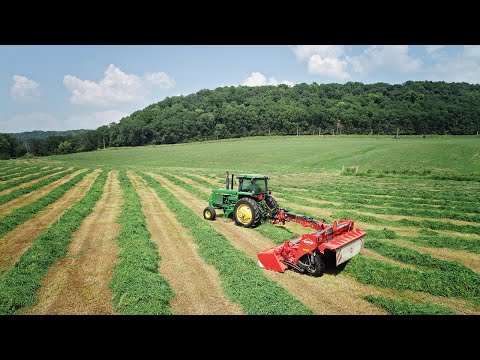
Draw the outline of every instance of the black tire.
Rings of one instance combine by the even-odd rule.
[[[265,199],[265,201],[269,208],[273,209],[274,210],[278,208],[278,204],[277,202],[272,196],[268,195]]]
[[[324,272],[326,267],[326,263],[323,255],[318,252],[316,252],[314,257],[312,254],[306,254],[301,257],[298,261],[305,265],[300,267],[305,268],[305,273],[310,276],[317,277],[321,276]],[[313,257],[313,262],[311,261]]]
[[[216,212],[214,207],[208,206],[203,211],[203,213],[204,219],[212,221],[215,220],[216,216]]]
[[[239,200],[236,204],[233,212],[236,225],[242,226],[247,228],[255,226],[259,224],[260,220],[260,216],[261,212],[257,202],[254,199],[246,197]],[[242,205],[247,205],[252,213],[251,219],[246,223],[242,222],[239,218],[237,212],[238,208]]]

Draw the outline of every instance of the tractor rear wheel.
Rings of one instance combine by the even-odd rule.
[[[269,208],[274,209],[274,210],[278,208],[278,204],[277,202],[272,196],[268,195],[267,197],[266,195],[265,201]]]
[[[238,201],[235,206],[233,211],[234,215],[235,223],[238,225],[249,228],[255,226],[259,223],[260,219],[260,209],[257,203],[254,199],[246,197],[248,198],[243,198]]]
[[[324,273],[326,265],[323,255],[318,252],[314,254],[306,254],[299,258],[298,262],[301,263],[300,266],[304,269],[306,274],[315,277],[319,277]]]
[[[216,217],[216,212],[214,208],[210,206],[209,206],[205,208],[203,212],[204,219],[214,221]]]

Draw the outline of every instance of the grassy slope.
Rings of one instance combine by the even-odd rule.
[[[344,166],[359,165],[361,171],[374,170],[414,170],[419,171],[428,170],[435,172],[446,170],[463,174],[480,172],[480,165],[477,153],[480,142],[480,137],[414,137],[395,139],[389,136],[326,136],[300,136],[298,137],[263,137],[183,144],[109,149],[105,151],[99,151],[49,157],[53,160],[60,160],[81,166],[108,166],[117,167],[130,166],[153,167],[170,167],[216,169],[220,170],[231,169],[234,162],[237,171],[252,171],[273,172],[284,171],[293,172],[338,171]]]

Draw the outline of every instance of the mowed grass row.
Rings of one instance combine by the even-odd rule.
[[[74,233],[80,226],[83,221],[93,210],[96,203],[101,197],[107,177],[107,172],[103,171],[97,177],[84,197],[66,210],[64,214],[43,233],[35,239],[33,245],[23,253],[15,265],[0,278],[0,314],[11,314],[23,307],[33,305],[36,299],[35,294],[48,270],[55,261],[65,256]]]
[[[347,186],[341,192],[333,191],[327,187],[324,191],[313,190],[311,189],[289,188],[287,191],[285,187],[279,187],[279,191],[292,193],[290,195],[303,196],[310,196],[308,197],[335,202],[349,202],[367,205],[384,205],[393,207],[406,208],[412,207],[445,210],[452,210],[462,212],[479,212],[476,200],[470,198],[463,201],[452,195],[447,199],[437,199],[415,198],[410,196],[406,197],[404,192],[403,196],[390,195],[381,195],[374,191],[369,194],[363,193],[361,184]],[[356,187],[360,188],[361,193],[350,193]],[[391,189],[396,189],[393,185]],[[449,191],[447,188],[445,191]]]
[[[43,197],[27,205],[17,209],[8,215],[0,219],[0,242],[3,236],[14,229],[17,226],[23,223],[32,217],[38,212],[54,202],[64,195],[67,191],[82,180],[92,170],[85,171],[77,175],[67,182],[59,186]]]
[[[430,229],[432,230],[451,231],[468,234],[473,234],[480,235],[480,226],[468,225],[459,225],[447,222],[427,220],[412,220],[408,219],[392,220],[385,219],[353,211],[344,211],[336,211],[331,213],[331,216],[337,219],[343,219],[348,218],[367,223],[394,227],[412,227]]]
[[[118,244],[122,250],[119,256],[121,261],[114,267],[114,273],[110,286],[114,294],[114,304],[115,312],[123,314],[171,314],[170,301],[175,295],[166,280],[159,274],[158,263],[160,259],[157,246],[152,240],[148,230],[145,217],[142,211],[141,199],[123,169],[119,174],[119,179],[123,194],[123,205],[121,214],[119,218],[120,230],[117,240]]]
[[[441,296],[454,296],[464,298],[480,304],[480,276],[475,272],[457,262],[444,261],[428,255],[398,245],[385,243],[375,240],[366,240],[366,247],[371,249],[388,258],[423,268],[423,272],[397,267],[377,260],[364,258],[362,259],[372,265],[371,260],[373,260],[392,269],[392,273],[385,276],[391,277],[393,282],[399,282],[397,287],[392,283],[394,289],[401,290],[403,285],[412,290],[427,292]],[[358,272],[354,272],[358,280],[371,284],[389,287],[374,276],[369,278]],[[172,181],[193,193],[201,194],[203,192],[173,176],[168,176]],[[387,229],[383,233],[380,231],[372,232],[378,237],[396,238],[398,235]],[[269,234],[268,231],[264,231],[264,235],[272,239],[279,236],[278,232]],[[411,279],[414,278],[417,280],[409,288],[406,279]],[[425,306],[422,310],[434,312],[435,310]],[[376,268],[377,273],[383,270],[381,266]],[[264,226],[262,225],[256,229],[259,230]],[[445,295],[440,295],[445,289]],[[404,305],[414,306],[404,302]],[[288,239],[283,238],[280,242]],[[292,202],[298,199],[294,198]],[[276,227],[270,224],[274,229]]]
[[[402,301],[380,297],[375,297],[369,296],[368,300],[374,304],[388,311],[393,314],[455,314],[455,312],[447,307],[433,304],[414,304],[406,301]],[[473,272],[469,269],[457,263],[445,262],[427,255],[421,254],[417,252],[409,252],[407,248],[405,251],[409,257],[405,255],[395,257],[396,260],[401,261],[406,258],[406,263],[420,263],[429,268],[440,269],[446,271],[450,271],[454,269],[460,269],[468,273],[467,277],[471,280]],[[258,227],[254,229],[277,244],[296,237],[298,235],[281,226],[275,226],[267,222],[264,222]],[[171,175],[164,176],[173,182],[187,190],[200,196],[204,192]],[[201,196],[206,200],[206,195]],[[382,253],[382,255],[387,256],[387,253]],[[376,245],[373,239],[372,244]],[[386,235],[390,234],[387,230]],[[380,235],[380,231],[376,232]]]
[[[424,200],[437,201],[461,201],[462,203],[477,202],[480,198],[474,191],[476,183],[472,184],[468,189],[454,190],[453,186],[448,186],[445,184],[440,184],[436,187],[436,191],[415,189],[415,186],[406,186],[403,190],[401,185],[397,183],[393,183],[385,189],[379,188],[375,183],[368,185],[362,182],[347,184],[340,186],[336,185],[337,177],[335,177],[335,182],[331,181],[322,185],[299,185],[295,183],[281,184],[280,189],[285,187],[302,190],[306,190],[322,194],[330,194],[334,196],[342,196],[348,194],[354,196],[363,196],[367,195],[382,196],[388,198],[401,198],[405,199],[405,195],[408,194],[408,198],[416,198]]]
[[[417,244],[435,248],[446,248],[454,250],[463,250],[480,255],[480,236],[476,239],[469,239],[458,237],[446,236],[442,235],[435,231],[423,228],[419,230],[419,235],[413,236],[400,236],[392,230],[385,227],[383,230],[368,230],[368,238],[373,239],[396,239],[405,240]]]
[[[21,188],[13,191],[3,196],[0,196],[0,205],[4,204],[20,196],[31,192],[41,188],[53,182],[63,178],[68,175],[78,170],[79,169],[73,169],[64,171],[56,175],[49,177],[34,184],[30,186]]]
[[[368,295],[363,298],[394,315],[457,315],[457,313],[451,309],[445,306],[438,305],[430,303],[420,304],[414,304],[409,302],[382,297],[376,296]]]
[[[46,170],[21,179],[10,181],[6,183],[2,184],[0,184],[0,191],[3,191],[12,187],[20,185],[43,177],[60,171],[65,170],[65,167],[61,168],[55,169],[48,169]]]
[[[434,295],[444,297],[453,297],[462,298],[471,302],[477,306],[480,306],[479,285],[476,278],[438,270],[415,270],[407,268],[403,268],[380,261],[376,259],[367,258],[361,254],[351,259],[344,268],[344,272],[353,276],[361,283],[399,290],[410,290],[428,293]],[[467,283],[462,283],[462,279],[467,279]],[[472,288],[472,284],[476,284],[474,288]]]
[[[44,166],[33,166],[35,167],[30,167],[15,169],[11,171],[5,172],[2,171],[2,176],[0,176],[0,181],[6,181],[10,179],[19,177],[30,174],[36,171],[38,171]]]
[[[341,202],[343,204],[322,203],[321,207],[325,208],[351,210],[386,215],[412,216],[439,219],[449,219],[473,222],[480,222],[480,214],[466,214],[462,212],[455,212],[443,210],[429,209],[414,207],[403,208],[395,207],[388,207],[380,200],[371,201],[372,205],[377,205],[383,207],[371,207],[360,205],[357,203],[340,199],[336,199],[337,202]],[[320,204],[298,196],[292,195],[286,192],[277,192],[279,195],[287,200],[308,206],[320,206]],[[319,200],[326,200],[325,195],[323,198],[318,197]],[[309,198],[313,198],[313,194],[309,194]]]
[[[240,305],[246,314],[312,314],[313,312],[282,287],[267,278],[258,265],[244,253],[236,249],[222,234],[217,231],[207,222],[202,219],[150,176],[144,173],[139,173],[157,193],[175,215],[178,221],[185,227],[189,229],[189,234],[198,246],[200,256],[209,264],[214,266],[219,272],[222,283],[222,288],[230,300]]]

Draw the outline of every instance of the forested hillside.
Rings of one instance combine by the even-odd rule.
[[[37,139],[27,144],[28,150],[36,155],[42,155],[93,150],[104,146],[136,146],[148,144],[164,144],[261,135],[314,134],[477,134],[480,129],[480,85],[476,84],[421,81],[409,81],[403,84],[393,85],[384,83],[366,84],[355,82],[343,84],[300,84],[290,87],[285,85],[253,87],[241,86],[222,87],[212,90],[202,90],[192,95],[170,97],[137,111],[115,123],[71,136],[57,136],[42,140]]]

